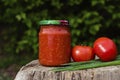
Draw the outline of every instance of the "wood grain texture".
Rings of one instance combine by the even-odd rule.
[[[55,72],[51,71],[51,69],[55,68],[53,67],[49,67],[41,66],[38,61],[39,60],[35,60],[22,67],[18,73],[17,74],[14,80],[120,80],[120,65],[116,66],[112,66],[106,67],[97,68],[82,70],[73,71],[69,71]]]

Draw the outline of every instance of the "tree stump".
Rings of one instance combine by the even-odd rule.
[[[18,73],[17,74],[14,80],[120,80],[120,65],[116,66],[103,67],[99,68],[88,69],[84,70],[71,71],[67,71],[55,72],[50,70],[54,68],[55,67],[49,67],[41,66],[38,61],[39,60],[35,60],[22,67]]]

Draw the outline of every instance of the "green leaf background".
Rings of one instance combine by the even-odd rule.
[[[81,44],[93,46],[92,45],[95,39],[102,36],[106,36],[109,37],[115,41],[119,49],[120,43],[120,0],[67,0],[40,0],[1,0],[0,3],[0,37],[1,35],[0,44],[1,44],[0,49],[0,53],[18,54],[19,53],[32,53],[32,54],[37,56],[38,52],[38,35],[40,27],[38,23],[40,20],[49,19],[65,19],[69,21],[70,22],[70,26],[72,38],[72,46],[78,45]]]

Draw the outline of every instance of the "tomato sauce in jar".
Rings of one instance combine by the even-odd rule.
[[[70,62],[71,54],[71,37],[69,29],[69,25],[67,20],[42,20],[41,22],[40,20],[41,29],[40,27],[39,38],[39,61],[41,65],[48,66],[60,66],[58,65],[66,63]]]

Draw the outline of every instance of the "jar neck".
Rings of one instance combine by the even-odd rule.
[[[69,28],[68,26],[60,26],[52,25],[54,26],[49,25],[51,26],[41,26],[40,31],[42,33],[70,33]]]

